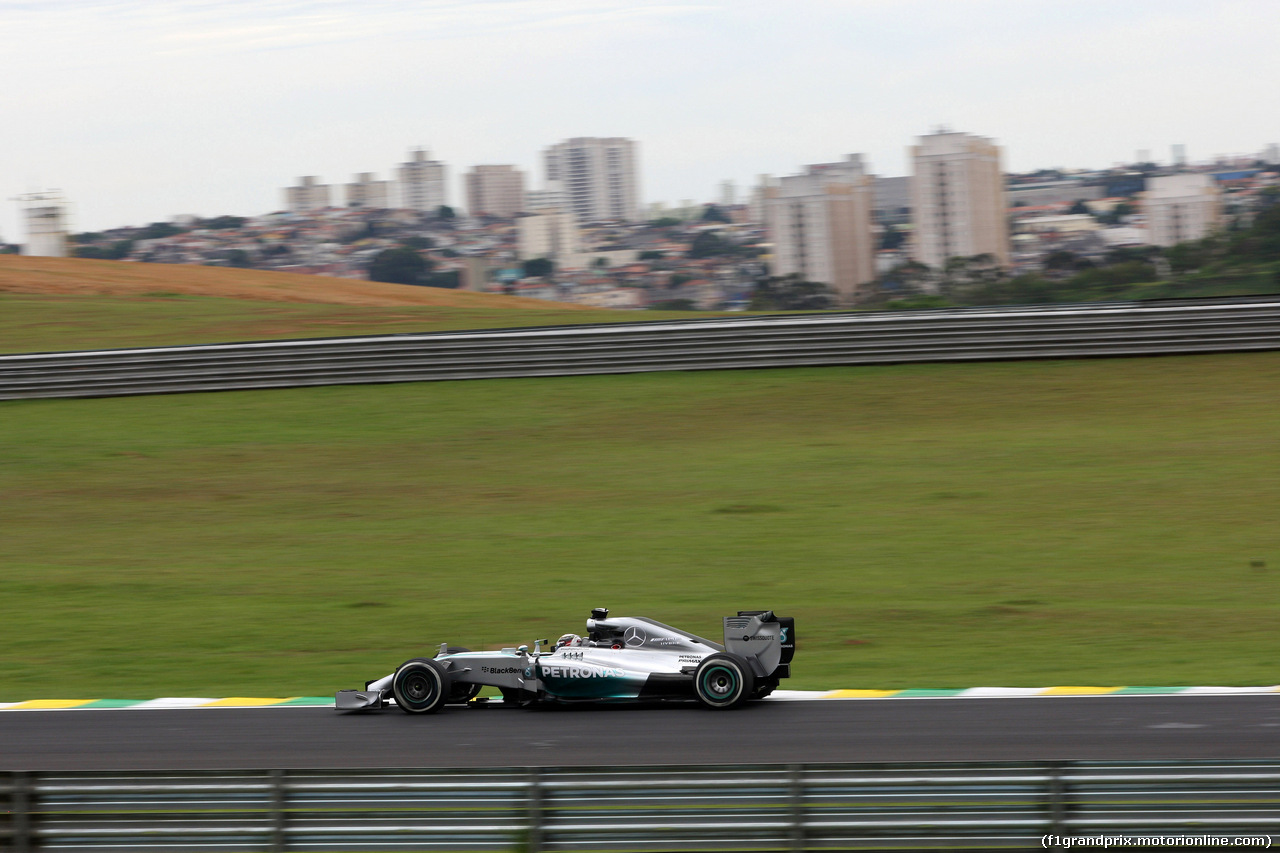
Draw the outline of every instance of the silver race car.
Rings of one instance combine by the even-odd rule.
[[[596,608],[586,623],[587,637],[566,633],[548,650],[549,640],[536,640],[532,653],[527,646],[477,653],[443,643],[435,657],[408,660],[393,673],[367,683],[364,690],[342,690],[335,697],[338,711],[378,710],[393,700],[406,713],[434,713],[445,705],[471,703],[484,685],[500,689],[504,704],[527,705],[539,702],[694,700],[709,708],[726,709],[769,695],[789,673],[795,646],[794,619],[765,611],[739,611],[737,616],[723,618],[724,643],[718,643],[643,617],[609,618],[608,609]]]

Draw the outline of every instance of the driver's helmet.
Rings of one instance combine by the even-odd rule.
[[[582,638],[578,635],[571,633],[566,633],[559,638],[556,643],[556,649],[563,647],[579,647],[583,645]]]

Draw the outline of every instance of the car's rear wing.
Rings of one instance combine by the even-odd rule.
[[[776,616],[772,611],[739,611],[736,617],[724,617],[724,644],[726,651],[746,658],[758,678],[781,678],[790,676],[790,665],[795,649],[795,627],[793,618]]]

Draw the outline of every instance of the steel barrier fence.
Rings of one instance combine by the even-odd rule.
[[[1101,834],[1260,836],[1280,828],[1280,761],[1201,760],[1178,762],[1041,762],[600,768],[193,772],[0,773],[0,794],[9,804],[0,821],[0,838],[14,851],[406,851],[633,851],[1025,848],[1039,846],[1043,835],[1078,837]]]
[[[81,397],[346,384],[688,370],[1171,354],[1280,349],[1280,296],[1223,300],[1189,300],[1142,303],[1100,303],[1064,306],[756,317],[438,333],[10,355],[0,356],[0,400],[51,397]]]

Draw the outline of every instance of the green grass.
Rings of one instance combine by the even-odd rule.
[[[681,312],[482,308],[443,306],[372,307],[332,304],[281,302],[193,296],[157,291],[141,296],[88,295],[78,296],[0,293],[0,353],[53,351],[355,335],[447,331],[466,329],[702,318],[721,314]]]
[[[1280,598],[1280,353],[1144,359],[810,369],[515,380],[0,404],[0,699],[325,694],[380,675],[443,641],[483,649],[577,630],[596,605],[717,635],[720,616],[766,606],[798,619],[794,688],[975,686],[1275,684]]]

